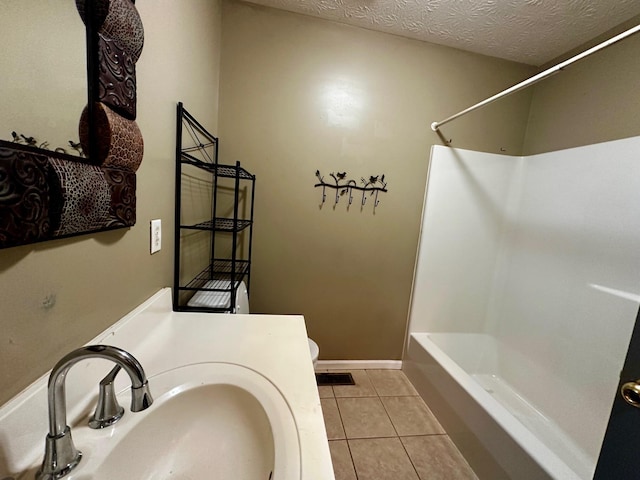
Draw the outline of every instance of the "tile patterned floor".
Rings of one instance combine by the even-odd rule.
[[[320,386],[319,390],[336,480],[477,480],[476,476],[401,370],[350,370],[355,381],[355,386]]]

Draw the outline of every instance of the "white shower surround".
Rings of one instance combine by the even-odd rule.
[[[419,384],[432,381],[428,343],[466,372],[467,380],[496,394],[481,399],[491,402],[520,428],[527,420],[508,410],[510,398],[533,408],[532,412],[572,443],[563,461],[581,478],[592,477],[638,308],[640,296],[640,217],[636,206],[640,204],[640,137],[526,157],[514,157],[433,146],[411,309],[407,355],[408,374]],[[494,358],[471,365],[464,352],[491,344],[485,351]],[[490,450],[492,455],[506,472],[512,467],[503,452]],[[560,455],[552,440],[546,441],[552,451]],[[430,337],[423,334],[443,332],[451,335]],[[496,400],[502,387],[508,396]]]
[[[541,0],[474,0],[470,1],[444,0],[250,0],[254,3],[425,41],[473,52],[533,65],[541,65],[588,41],[640,13],[640,4],[635,0],[566,0],[553,2]]]

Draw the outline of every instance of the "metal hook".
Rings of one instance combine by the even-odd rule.
[[[326,188],[323,184],[322,202],[322,204],[324,204],[326,199]]]
[[[348,205],[351,205],[353,200],[352,189],[353,188],[349,188],[349,194]]]
[[[378,206],[380,202],[379,203],[378,196],[378,190],[376,190],[375,195],[374,208]]]

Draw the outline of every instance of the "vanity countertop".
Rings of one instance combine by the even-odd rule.
[[[308,345],[304,317],[297,315],[240,315],[172,312],[170,288],[164,288],[87,344],[111,344],[127,350],[139,360],[150,380],[150,386],[153,394],[152,376],[179,366],[209,362],[223,362],[241,365],[259,372],[276,386],[286,400],[293,414],[298,430],[300,448],[302,480],[333,480],[334,476],[318,392]],[[47,408],[46,389],[48,373],[0,408],[0,454],[0,477],[15,476],[40,462],[47,428]],[[109,367],[104,360],[92,359],[83,362],[70,370],[66,381],[67,387],[68,423],[72,426],[86,417],[95,401],[98,383]],[[116,391],[126,389],[128,377],[119,375],[116,382]],[[52,365],[59,359],[52,359]]]

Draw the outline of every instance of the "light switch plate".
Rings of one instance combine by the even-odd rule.
[[[150,253],[153,254],[161,250],[161,240],[162,236],[161,229],[161,219],[155,219],[151,220],[150,237]]]

